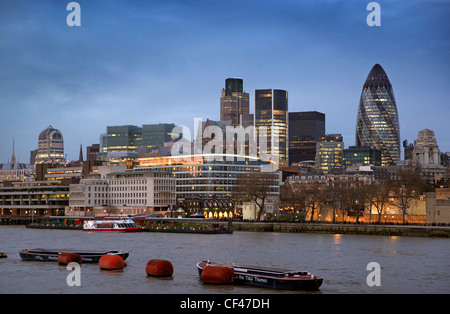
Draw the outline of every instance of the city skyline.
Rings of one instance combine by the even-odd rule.
[[[2,110],[0,128],[0,164],[11,158],[14,138],[16,161],[28,162],[31,150],[37,149],[39,133],[50,125],[61,131],[64,138],[64,148],[69,160],[77,160],[81,141],[85,147],[98,143],[107,126],[170,123],[189,126],[193,131],[194,118],[220,120],[220,98],[224,80],[230,76],[244,79],[244,91],[250,94],[250,113],[254,113],[254,91],[260,89],[281,89],[289,92],[289,112],[318,111],[326,115],[326,133],[341,133],[346,148],[355,145],[356,116],[362,87],[368,72],[377,62],[385,69],[395,92],[400,125],[400,139],[413,143],[420,131],[427,128],[434,131],[441,152],[450,152],[450,138],[447,125],[450,112],[446,83],[449,79],[449,23],[450,3],[442,1],[378,1],[381,7],[381,26],[369,27],[366,22],[368,1],[301,1],[228,1],[224,2],[194,1],[135,2],[77,1],[81,7],[81,27],[68,27],[66,4],[59,1],[36,2],[7,0],[0,4],[0,87]]]

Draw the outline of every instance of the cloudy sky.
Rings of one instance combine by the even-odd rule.
[[[29,162],[29,152],[37,148],[39,132],[51,125],[63,133],[68,160],[78,160],[80,142],[84,147],[99,142],[99,137],[109,125],[172,123],[193,128],[194,118],[219,120],[221,90],[227,77],[243,77],[245,90],[249,92],[252,112],[254,89],[272,88],[285,89],[289,94],[289,112],[317,110],[326,114],[326,133],[342,133],[346,147],[354,145],[356,117],[362,86],[372,66],[377,63],[383,66],[393,86],[398,108],[402,140],[415,141],[418,131],[427,128],[435,131],[441,151],[450,151],[450,57],[450,0],[377,0],[381,8],[381,27],[369,27],[366,22],[368,0],[158,0],[78,0],[81,10],[81,27],[69,27],[66,22],[68,0],[0,0],[0,164],[11,157],[13,137],[15,141],[16,156],[22,162]]]

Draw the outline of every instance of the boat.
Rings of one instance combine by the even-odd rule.
[[[213,262],[207,260],[197,263],[197,267],[200,278],[203,270],[207,267],[213,266],[220,267],[230,267],[234,272],[234,283],[239,284],[263,287],[268,288],[288,290],[304,290],[317,291],[323,282],[323,277],[313,275],[306,271],[297,271],[275,268],[251,265],[242,265],[234,263],[227,263]]]
[[[227,222],[222,222],[209,219],[199,218],[166,218],[143,216],[135,216],[134,219],[138,225],[142,227],[142,231],[147,232],[159,232],[182,233],[218,234],[228,234],[233,232],[231,220]]]
[[[60,253],[67,252],[76,253],[80,255],[82,262],[87,263],[98,263],[101,257],[106,254],[117,255],[121,256],[124,260],[128,257],[129,253],[125,251],[121,251],[113,250],[105,251],[83,250],[61,249],[50,249],[36,248],[34,249],[24,249],[19,252],[21,259],[25,261],[57,261]]]
[[[128,217],[97,217],[92,219],[84,221],[83,226],[83,231],[99,231],[120,232],[134,232],[141,231],[142,228],[136,224],[134,220]]]

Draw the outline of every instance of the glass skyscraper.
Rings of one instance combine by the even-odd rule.
[[[280,166],[288,166],[288,124],[289,120],[288,115],[288,92],[284,90],[270,89],[263,89],[259,90],[255,90],[255,111],[254,115],[255,127],[258,134],[260,133],[260,127],[267,127],[267,153],[279,156],[279,160]],[[260,150],[260,142],[258,146]]]
[[[356,146],[373,146],[381,151],[381,160],[382,166],[393,165],[400,159],[400,136],[398,114],[392,87],[387,75],[381,65],[375,64],[368,75],[362,90],[358,111],[356,129]]]

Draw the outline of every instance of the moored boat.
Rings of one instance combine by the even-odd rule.
[[[89,220],[85,220],[83,226],[83,231],[102,231],[123,232],[134,232],[141,231],[142,228],[136,224],[136,223],[133,219],[126,217],[106,217],[104,218],[97,218]]]
[[[124,260],[128,257],[129,253],[125,251],[110,250],[105,251],[85,250],[58,249],[50,249],[36,248],[34,249],[24,249],[19,252],[21,259],[25,261],[57,261],[60,253],[66,252],[70,252],[79,254],[82,262],[87,263],[98,263],[100,259],[103,255],[110,254],[117,255],[121,256]]]
[[[242,265],[234,263],[222,263],[206,261],[202,261],[196,264],[200,278],[204,268],[211,266],[222,267],[228,267],[233,270],[235,275],[234,279],[234,283],[269,288],[289,290],[319,290],[319,288],[323,282],[323,277],[313,275],[306,271],[298,271],[251,265]]]

